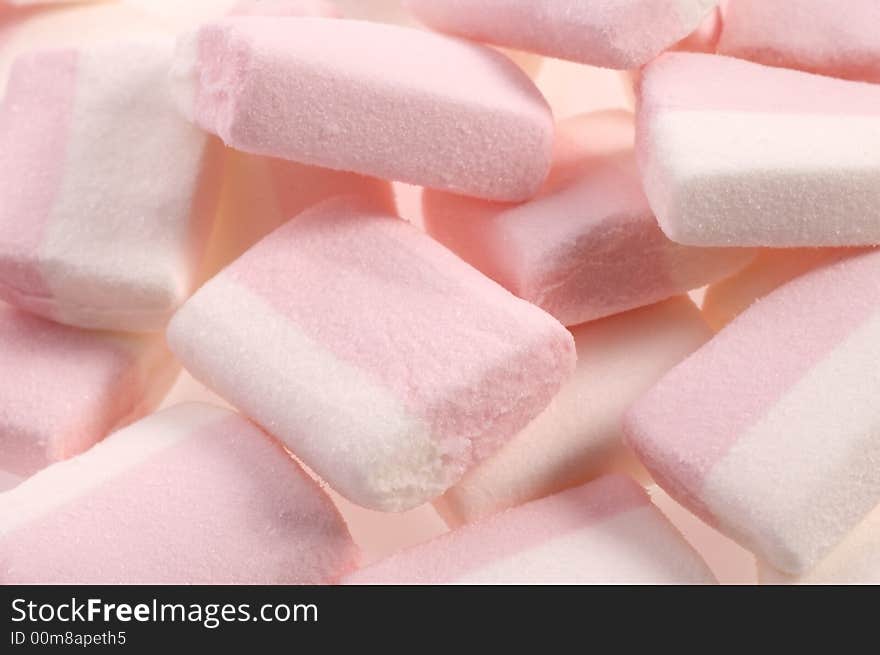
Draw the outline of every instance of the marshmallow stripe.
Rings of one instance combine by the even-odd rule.
[[[119,297],[112,310],[123,314],[130,306],[142,319],[156,326],[188,294],[197,263],[192,261],[193,243],[203,240],[208,216],[193,216],[194,203],[192,189],[200,179],[207,139],[170,110],[168,95],[161,83],[168,70],[168,57],[157,57],[154,45],[132,46],[114,53],[115,66],[108,68],[106,51],[86,51],[80,54],[75,98],[66,152],[63,180],[49,217],[40,256],[44,277],[54,297],[64,299],[59,308],[61,322],[76,321],[78,312],[100,306],[109,293]],[[132,193],[114,193],[105,186],[95,187],[96,180],[116,180],[123,174],[139,203],[132,205]],[[109,96],[125,114],[125,120],[96,121],[91,118],[106,111]],[[93,207],[95,192],[102,192],[103,211],[115,219],[83,221]],[[163,192],[155,195],[150,192],[153,180],[162,180]],[[152,81],[152,92],[144,93],[146,82]],[[125,142],[137,142],[137,147],[119,147]],[[125,229],[118,229],[120,220],[126,221]]]
[[[642,83],[641,95],[643,102],[640,112],[651,115],[661,111],[717,111],[771,114],[822,116],[877,116],[880,112],[877,106],[880,89],[873,85],[842,80],[790,70],[761,65],[729,57],[696,53],[668,53],[651,62]]]
[[[65,174],[64,158],[67,148],[76,93],[79,56],[75,50],[51,52],[22,56],[11,76],[8,90],[0,112],[0,159],[0,228],[0,295],[20,306],[42,313],[52,313],[51,290],[40,269],[39,254]],[[17,174],[24,166],[34,170],[35,177],[30,184],[22,184]],[[44,68],[50,68],[55,74],[43,75]]]

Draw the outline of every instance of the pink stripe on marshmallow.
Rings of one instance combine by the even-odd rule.
[[[78,54],[73,49],[47,53],[36,53],[22,56],[13,70],[0,113],[0,245],[0,296],[27,306],[32,295],[35,303],[49,296],[50,290],[42,276],[39,264],[39,255],[52,209],[59,193],[65,170],[65,158],[76,93]],[[32,179],[24,185],[18,175],[23,168],[32,170]],[[52,75],[43,74],[46,68],[52,68]]]
[[[640,97],[647,106],[640,107],[640,112],[652,113],[657,108],[666,111],[682,110],[693,111],[721,111],[779,114],[880,116],[880,86],[842,80],[758,64],[734,58],[710,54],[670,52],[654,60],[643,74]]]

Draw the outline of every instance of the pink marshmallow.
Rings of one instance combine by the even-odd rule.
[[[43,51],[21,57],[16,63],[0,114],[0,297],[19,307],[63,323],[80,327],[142,331],[161,329],[176,307],[192,291],[214,210],[220,153],[213,141],[182,119],[175,110],[166,83],[173,47],[167,39],[144,39],[75,50]]]
[[[401,511],[435,498],[543,410],[575,365],[572,336],[548,315],[497,286],[403,220],[346,199],[325,202],[279,228],[199,290],[171,321],[168,336],[172,348],[192,374],[283,440],[302,461],[348,499],[374,509]]]
[[[207,405],[187,404],[155,414],[119,432],[79,457],[50,467],[0,497],[0,584],[326,584],[353,568],[357,553],[345,526],[330,500],[278,444],[237,414]]]
[[[880,507],[877,507],[826,557],[817,566],[800,576],[791,576],[774,569],[763,562],[759,562],[759,577],[762,584],[769,585],[790,584],[823,585],[880,585]]]
[[[831,76],[878,83],[880,79],[880,2],[876,0],[848,0],[844,4],[825,0],[730,0],[725,7],[724,28],[719,46],[720,53],[756,61],[767,65],[788,67]]]
[[[762,249],[754,261],[745,268],[732,276],[709,286],[705,294],[702,305],[702,311],[709,325],[716,331],[721,329],[756,301],[787,282],[811,270],[843,256],[853,250],[824,248],[822,249]]]
[[[435,504],[450,524],[470,522],[508,508],[585,482],[610,470],[641,472],[629,451],[623,448],[621,424],[624,411],[669,369],[706,342],[712,334],[695,305],[684,296],[576,327],[573,331],[577,352],[577,368],[546,410],[497,452],[470,471]]]
[[[587,485],[523,505],[396,554],[381,562],[351,574],[342,581],[346,584],[711,584],[715,581],[705,564],[654,506],[641,488],[624,476],[607,476]]]
[[[195,122],[231,146],[244,151],[499,200],[524,200],[535,193],[547,175],[553,136],[552,116],[546,103],[527,76],[507,58],[491,49],[414,29],[366,22],[316,18],[279,19],[244,17],[207,24],[180,42],[175,74],[182,108]]]
[[[870,251],[811,271],[776,290],[749,308],[701,349],[670,372],[629,411],[625,426],[628,440],[653,476],[671,495],[775,567],[793,574],[805,572],[831,550],[880,500],[880,409],[875,398],[880,364],[880,251]]]
[[[673,241],[694,246],[766,246],[775,247],[873,245],[880,241],[880,86],[839,80],[712,55],[669,52],[650,64],[643,73],[637,134],[639,159],[646,194],[663,230]]]
[[[666,299],[723,278],[743,267],[754,254],[748,250],[691,248],[674,243],[663,235],[642,191],[633,151],[633,125],[630,113],[606,112],[573,118],[558,125],[554,165],[550,177],[536,199],[523,205],[501,205],[434,192],[425,193],[424,212],[427,232],[516,295],[543,308],[566,325],[574,325]]]
[[[159,335],[128,335],[85,331],[52,323],[0,304],[0,384],[0,469],[25,478],[50,464],[82,452],[117,428],[138,419],[156,408],[180,371]]]
[[[640,67],[696,29],[707,14],[718,4],[718,0],[628,0],[624,2],[597,2],[593,0],[546,0],[542,2],[525,2],[518,0],[406,0],[407,5],[422,22],[435,29],[467,38],[539,53],[551,57],[609,68],[628,69]]]

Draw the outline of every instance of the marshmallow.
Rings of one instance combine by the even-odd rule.
[[[816,269],[784,285],[749,308],[705,346],[674,369],[632,407],[625,421],[626,437],[657,482],[682,503],[778,569],[798,575],[813,566],[880,501],[880,411],[876,399],[880,361],[880,251],[871,251]]]
[[[408,6],[420,20],[434,29],[472,39],[534,52],[548,56],[607,68],[628,69],[640,67],[696,29],[717,4],[719,0],[628,0],[624,2],[597,2],[593,0],[553,0],[541,2],[525,2],[517,0],[406,0]]]
[[[435,504],[450,524],[472,521],[513,506],[580,484],[609,470],[637,471],[638,467],[622,444],[621,421],[626,408],[673,366],[708,340],[711,334],[694,303],[681,297],[655,305],[579,326],[573,330],[578,359],[576,371],[544,412],[492,456],[470,471]]]
[[[345,199],[324,202],[278,229],[200,289],[173,318],[168,331],[169,343],[188,371],[284,441],[301,460],[349,500],[374,509],[401,511],[435,498],[458,480],[469,467],[490,454],[544,409],[575,365],[572,336],[547,314],[507,293],[403,220]]]
[[[82,452],[117,428],[138,419],[155,409],[172,384],[179,370],[160,335],[128,335],[85,331],[52,323],[0,304],[0,371],[4,372],[0,384],[0,469],[22,477],[30,475],[50,464]]]
[[[712,55],[669,52],[650,64],[643,73],[637,134],[639,158],[646,194],[664,232],[675,242],[701,246],[812,246],[869,245],[880,242],[880,86],[839,80]]]
[[[78,458],[53,465],[0,497],[0,584],[316,584],[332,582],[353,568],[357,553],[344,524],[329,499],[280,446],[236,413],[206,405],[180,405],[149,417],[117,433]]]
[[[587,485],[523,505],[396,554],[381,562],[351,574],[342,581],[346,584],[712,584],[714,580],[706,565],[653,505],[643,490],[634,481],[622,476],[607,476]]]
[[[537,191],[547,174],[553,139],[553,121],[548,105],[529,78],[506,57],[488,48],[413,29],[367,22],[316,18],[279,19],[246,17],[210,23],[180,41],[174,75],[182,109],[201,127],[220,136],[228,145],[249,152],[504,201],[525,200]]]
[[[719,47],[719,53],[756,61],[768,65],[789,67],[825,75],[878,83],[880,79],[880,2],[876,0],[848,0],[844,5],[826,0],[730,0],[725,8],[724,27]]]
[[[663,300],[720,279],[743,267],[754,255],[750,250],[693,248],[673,243],[662,233],[644,195],[634,157],[632,116],[622,111],[581,116],[558,125],[554,166],[545,186],[534,201],[520,205],[502,205],[434,192],[425,193],[424,210],[426,230],[435,238],[518,296],[539,306],[566,325],[574,325]]]
[[[783,284],[817,267],[852,252],[847,249],[828,249],[762,249],[753,262],[733,276],[709,286],[705,293],[702,305],[703,314],[710,326],[717,331],[724,327],[753,303]]]
[[[855,585],[880,584],[880,507],[878,507],[827,556],[815,567],[801,576],[790,576],[776,570],[762,562],[759,562],[759,577],[762,584],[792,584]]]
[[[389,183],[355,174],[316,167],[230,150],[226,156],[223,189],[215,227],[212,233],[204,269],[210,277],[276,228],[308,208],[324,200],[341,195],[356,195],[379,204],[394,213],[395,199]]]
[[[44,51],[23,56],[16,63],[0,116],[0,297],[22,308],[63,323],[80,327],[142,331],[162,329],[173,311],[191,292],[214,211],[219,148],[175,112],[165,82],[172,52],[170,41],[134,40],[79,50]]]

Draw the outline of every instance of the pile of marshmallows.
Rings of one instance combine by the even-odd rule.
[[[756,555],[765,582],[880,582],[880,345],[880,232],[880,0],[730,0],[425,0],[127,1],[88,3],[0,0],[0,465],[8,491],[0,495],[0,583],[530,583],[535,582],[712,583],[713,574],[642,489],[649,476],[682,505]],[[399,513],[431,501],[455,530],[367,567],[324,487],[367,509]],[[229,405],[185,403],[155,413],[181,366]],[[700,310],[686,294],[709,285]]]

